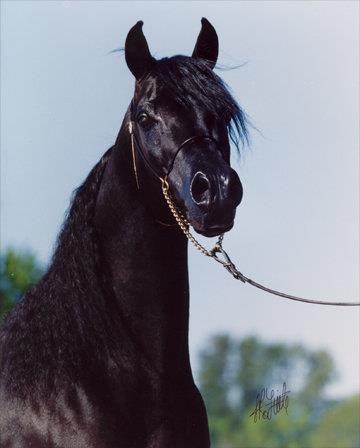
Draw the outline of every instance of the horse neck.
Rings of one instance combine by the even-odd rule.
[[[143,202],[141,195],[146,194],[146,188],[143,184],[140,190],[136,189],[132,164],[129,138],[121,130],[114,152],[109,161],[105,170],[98,197],[95,216],[100,264],[107,288],[116,303],[118,311],[133,343],[135,341],[139,351],[158,372],[173,372],[191,373],[190,369],[188,349],[188,324],[189,302],[187,260],[187,240],[177,227],[166,227],[157,221]],[[159,196],[161,191],[159,184]]]

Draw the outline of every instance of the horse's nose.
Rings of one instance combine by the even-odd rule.
[[[210,182],[208,178],[205,174],[201,172],[197,172],[194,176],[191,183],[190,189],[193,201],[198,205],[202,205],[207,206],[210,204],[211,198],[211,193]]]
[[[213,179],[213,186],[208,176],[202,172],[197,172],[194,176],[191,183],[190,189],[193,201],[198,205],[208,207],[214,202],[223,200],[228,201],[229,199],[234,202],[235,207],[241,202],[243,191],[241,182],[236,172],[230,168],[230,171]]]

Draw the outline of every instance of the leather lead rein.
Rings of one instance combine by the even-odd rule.
[[[204,135],[190,137],[183,142],[178,148],[167,172],[164,177],[159,176],[145,156],[141,148],[134,132],[134,122],[130,121],[128,125],[131,141],[131,147],[134,173],[138,189],[140,189],[137,167],[136,162],[134,139],[138,150],[146,164],[161,182],[162,186],[162,192],[171,212],[180,228],[191,243],[201,252],[205,255],[212,258],[223,266],[234,278],[271,294],[291,300],[307,303],[314,304],[334,306],[360,306],[360,302],[325,301],[321,300],[308,299],[280,292],[262,285],[247,277],[238,270],[227,253],[222,246],[224,234],[220,235],[213,249],[208,250],[198,242],[189,230],[190,224],[174,203],[171,197],[168,180],[167,180],[175,161],[175,158],[183,147],[196,138],[203,138],[212,139],[211,137]]]

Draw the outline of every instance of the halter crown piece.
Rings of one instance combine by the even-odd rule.
[[[336,306],[360,306],[360,302],[343,302],[308,299],[288,294],[274,290],[258,283],[242,274],[236,267],[222,246],[224,234],[220,235],[213,249],[208,250],[198,242],[189,230],[190,224],[175,204],[171,197],[168,177],[173,167],[176,158],[179,152],[189,143],[198,138],[214,140],[212,137],[205,135],[199,135],[193,136],[185,140],[178,148],[165,175],[161,177],[153,167],[146,157],[140,145],[134,132],[135,125],[134,121],[129,121],[128,126],[130,136],[133,167],[137,187],[140,191],[140,186],[136,160],[136,156],[135,141],[137,150],[148,167],[161,182],[162,192],[166,202],[179,227],[191,243],[201,252],[206,256],[210,257],[225,267],[226,269],[234,278],[271,294],[292,300],[302,302],[313,304]]]

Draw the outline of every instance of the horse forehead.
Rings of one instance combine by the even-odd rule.
[[[137,84],[135,91],[135,99],[138,105],[144,105],[142,104],[152,105],[156,109],[160,109],[173,110],[179,113],[184,112],[184,107],[175,99],[170,87],[166,85],[163,81],[159,80],[156,75],[149,74],[144,80]]]
[[[135,96],[138,101],[144,100],[148,102],[154,102],[158,96],[158,92],[159,90],[158,85],[156,81],[156,78],[152,76],[148,76],[145,80],[140,83],[137,83],[135,90]]]
[[[203,127],[205,124],[205,119],[207,112],[205,108],[195,101],[193,101],[187,106],[177,99],[169,88],[157,79],[156,75],[149,74],[145,79],[138,83],[134,98],[138,107],[148,106],[163,117],[163,119],[169,119],[177,117],[181,117],[181,120],[174,121],[174,127],[193,127],[199,126]]]

